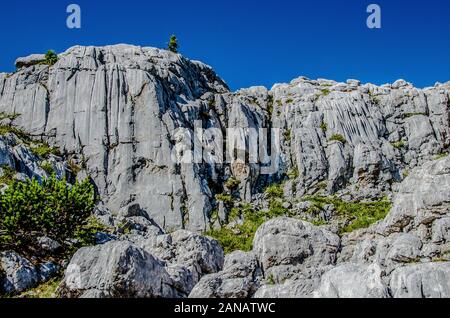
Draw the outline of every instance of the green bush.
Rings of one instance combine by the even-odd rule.
[[[355,230],[368,227],[374,223],[385,218],[393,205],[386,199],[370,202],[348,202],[336,197],[329,197],[315,196],[313,197],[305,197],[304,200],[309,201],[313,204],[312,209],[318,209],[323,210],[325,204],[333,204],[336,210],[337,214],[347,221],[347,225],[343,226],[340,230],[341,233],[351,232]]]
[[[7,184],[7,185],[11,182],[12,182],[14,176],[16,172],[16,171],[9,166],[7,165],[3,165],[1,166],[3,174],[0,177],[0,184]]]
[[[61,243],[69,238],[73,238],[77,232],[84,226],[94,207],[95,201],[94,189],[88,180],[72,185],[68,185],[65,180],[59,181],[54,175],[47,179],[43,180],[41,184],[35,179],[24,182],[13,181],[0,197],[0,248],[7,246],[22,247],[33,242],[33,238],[40,236],[47,236]]]
[[[398,141],[400,142],[396,142],[392,143],[392,146],[397,149],[401,149],[406,147],[406,145],[404,141]]]
[[[240,184],[240,180],[239,180],[234,177],[230,177],[224,184],[227,189],[233,190],[237,188]]]
[[[329,141],[336,141],[340,142],[344,144],[346,143],[346,140],[344,136],[340,134],[333,134],[331,138],[330,137]]]
[[[38,144],[33,147],[30,147],[32,153],[39,157],[44,158],[48,158],[50,154],[56,155],[60,155],[59,151],[55,148],[50,147],[49,145],[45,143],[40,143],[42,144]]]
[[[282,198],[284,195],[284,191],[281,185],[279,184],[274,184],[266,188],[265,192],[271,199],[278,198]]]
[[[40,166],[46,173],[50,175],[54,173],[55,172],[53,166],[50,162],[46,161],[45,161],[41,163]]]
[[[321,91],[323,96],[326,96],[330,94],[331,93],[329,89],[322,89]]]
[[[231,195],[221,194],[217,194],[215,197],[217,201],[221,201],[225,203],[226,204],[231,205],[233,202],[232,196]]]
[[[178,53],[178,49],[179,47],[177,37],[174,35],[173,34],[170,38],[168,46],[168,50],[174,53]]]
[[[325,133],[327,132],[328,128],[328,127],[327,123],[323,122],[322,122],[320,126],[321,130]]]
[[[50,66],[54,65],[58,61],[58,57],[56,53],[54,51],[50,50],[45,54],[45,59],[44,64],[50,65]]]

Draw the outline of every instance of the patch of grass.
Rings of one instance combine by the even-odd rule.
[[[320,126],[321,130],[325,133],[327,132],[328,128],[328,127],[327,123],[326,123],[322,121],[321,125]]]
[[[75,163],[71,158],[67,163],[70,170],[76,175],[81,171],[81,167]]]
[[[56,291],[62,281],[59,279],[53,279],[43,284],[42,284],[35,288],[27,291],[19,295],[18,298],[42,298],[46,299],[53,298],[57,298]]]
[[[405,170],[404,170],[402,174],[403,178],[407,178],[409,176],[410,172],[411,171]]]
[[[268,196],[271,199],[278,198],[282,198],[284,195],[284,191],[281,184],[273,184],[266,188],[265,192]]]
[[[281,100],[277,100],[276,102],[279,107],[282,107],[283,104]]]
[[[1,175],[0,178],[0,184],[5,184],[9,185],[13,180],[13,178],[16,173],[16,171],[9,166],[7,165],[2,165],[1,167],[3,171],[2,177]]]
[[[347,143],[346,142],[346,140],[344,136],[340,134],[333,134],[331,138],[330,137],[329,141],[337,141],[342,143],[343,144]]]
[[[291,131],[290,129],[286,129],[283,133],[283,135],[286,141],[290,141],[291,139]]]
[[[281,199],[276,197],[271,199],[269,206],[269,210],[265,211],[259,211],[255,210],[249,205],[243,205],[239,208],[233,208],[228,217],[229,222],[230,221],[240,218],[244,221],[231,227],[229,226],[224,226],[218,229],[212,229],[204,234],[210,236],[218,241],[223,248],[226,254],[230,253],[237,250],[248,251],[252,250],[253,238],[258,228],[265,222],[276,217],[285,216],[289,216],[289,211],[283,208]],[[276,185],[268,188],[276,195],[280,195],[279,190],[273,190],[278,187]]]
[[[333,204],[338,215],[342,217],[348,221],[348,224],[340,229],[340,233],[347,233],[362,228],[366,228],[380,220],[384,219],[389,212],[392,206],[391,202],[386,199],[372,202],[348,202],[336,197],[330,197],[315,196],[311,197],[306,197],[302,199],[311,202],[316,208],[323,209],[324,205],[329,204]]]
[[[332,92],[328,89],[322,89],[321,91],[323,96],[327,96]]]
[[[399,141],[397,142],[391,143],[394,148],[398,149],[402,149],[406,147],[406,143],[403,141]]]
[[[435,158],[435,160],[439,160],[444,158],[448,156],[449,156],[449,152],[443,152],[445,153],[438,154]]]
[[[233,190],[237,188],[240,184],[240,180],[239,180],[234,177],[229,177],[224,184],[227,189]]]
[[[40,166],[47,174],[52,175],[54,173],[54,169],[52,164],[51,163],[47,161],[44,161],[40,163]]]
[[[0,112],[0,121],[3,120],[7,119],[11,121],[13,121],[22,115],[19,113],[9,114],[4,112]]]
[[[422,112],[414,112],[410,113],[405,113],[403,116],[404,120],[405,119],[416,116],[422,115],[426,116],[426,113]]]
[[[8,134],[11,133],[15,135],[21,139],[26,141],[31,139],[30,138],[29,135],[23,130],[20,128],[10,125],[0,125],[0,135],[3,136]]]
[[[47,158],[51,155],[60,155],[59,150],[55,148],[49,146],[49,145],[45,143],[41,143],[39,144],[34,145],[36,146],[30,147],[30,148],[33,153],[34,154],[39,157],[43,158]]]
[[[287,175],[289,179],[293,180],[298,178],[299,176],[299,172],[298,167],[296,167],[294,168],[289,171],[288,171]]]
[[[223,194],[217,194],[215,197],[215,198],[217,201],[221,201],[228,205],[232,205],[233,204],[233,200],[231,195]]]
[[[270,285],[275,285],[275,280],[272,274],[268,276],[267,280],[267,284]]]

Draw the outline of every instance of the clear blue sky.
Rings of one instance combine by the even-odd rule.
[[[432,85],[437,81],[444,82],[450,80],[450,0],[409,1],[405,0],[323,0],[317,1],[295,0],[216,0],[202,1],[172,0],[168,1],[140,0],[105,1],[101,0],[51,0],[22,1],[1,2],[0,19],[1,40],[0,71],[13,71],[14,58],[51,49],[61,52],[73,45],[100,45],[120,43],[164,47],[170,34],[174,33],[178,36],[183,54],[189,58],[201,60],[213,67],[232,89],[257,85],[271,86],[278,82],[287,82],[301,75],[341,80],[356,78],[366,82],[381,84],[403,78],[420,87]],[[366,6],[371,3],[379,3],[382,9],[382,30],[371,30],[366,27]],[[66,6],[71,3],[80,4],[82,11],[82,30],[71,30],[66,27]]]

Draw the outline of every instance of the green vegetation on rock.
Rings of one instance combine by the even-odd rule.
[[[386,199],[372,202],[348,202],[336,197],[312,196],[314,197],[306,197],[302,199],[310,202],[314,205],[309,209],[324,209],[324,205],[328,204],[332,204],[336,210],[337,214],[341,217],[345,219],[347,224],[340,229],[341,233],[351,232],[358,229],[366,228],[380,220],[384,219],[390,211],[392,205],[390,201]]]
[[[347,143],[346,142],[346,140],[344,136],[340,134],[333,134],[329,140],[330,141],[337,141],[342,143],[343,144]]]
[[[88,180],[72,185],[68,185],[65,180],[58,180],[54,175],[47,179],[43,180],[41,185],[36,179],[29,180],[25,182],[13,181],[0,197],[0,248],[12,247],[17,248],[32,245],[35,237],[47,236],[61,243],[70,238],[74,237],[84,226],[94,207],[95,201],[94,188]]]

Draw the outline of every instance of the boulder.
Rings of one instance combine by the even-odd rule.
[[[450,298],[450,262],[437,262],[435,263],[429,263],[410,265],[398,268],[392,273],[390,281],[390,287],[393,297],[398,298]]]
[[[4,272],[2,276],[0,273],[0,290],[7,294],[14,294],[19,293],[34,287],[38,284],[40,279],[38,271],[34,265],[30,261],[13,251],[8,251],[0,253],[0,272]]]
[[[296,265],[301,264],[305,267],[317,267],[332,264],[336,261],[338,251],[340,244],[339,236],[328,231],[315,226],[309,223],[295,219],[287,218],[277,218],[264,223],[257,231],[253,242],[254,250],[265,272],[272,267],[280,265]]]
[[[386,298],[390,297],[388,289],[381,278],[382,274],[380,266],[376,264],[367,266],[349,263],[344,263],[334,268],[323,275],[321,281],[320,285],[314,293],[314,297],[321,298]]]

